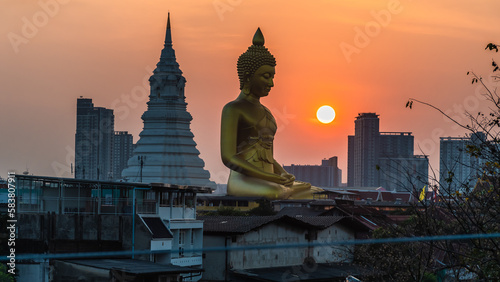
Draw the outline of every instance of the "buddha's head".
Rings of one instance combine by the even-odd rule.
[[[254,36],[252,41],[253,45],[250,46],[246,52],[241,55],[238,59],[237,66],[238,75],[240,83],[240,89],[243,89],[245,84],[255,73],[260,67],[265,66],[269,66],[273,68],[276,66],[276,61],[274,57],[268,50],[264,45],[264,37],[259,27]]]

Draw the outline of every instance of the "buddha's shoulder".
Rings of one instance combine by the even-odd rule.
[[[247,110],[249,110],[249,104],[246,102],[242,100],[237,99],[228,103],[224,106],[223,111],[238,112],[243,112]]]

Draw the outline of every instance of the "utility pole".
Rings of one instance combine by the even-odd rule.
[[[146,156],[138,156],[138,158],[140,165],[140,181],[142,184],[142,174],[144,162],[146,158]]]

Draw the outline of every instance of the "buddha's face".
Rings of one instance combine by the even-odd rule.
[[[274,85],[273,81],[275,73],[275,68],[271,66],[267,65],[263,65],[257,69],[255,73],[250,77],[249,81],[250,89],[250,93],[258,97],[264,97],[268,95],[271,89]]]

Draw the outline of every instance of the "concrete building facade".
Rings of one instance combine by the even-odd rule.
[[[113,179],[118,180],[116,179],[121,179],[121,174],[123,170],[127,167],[127,161],[132,157],[134,147],[133,142],[133,136],[126,131],[115,131],[114,139],[113,156]]]
[[[486,135],[482,132],[478,132],[474,134],[464,137],[440,137],[440,164],[439,171],[440,193],[446,196],[456,192],[465,193],[468,188],[473,188],[479,176],[480,167],[484,161],[477,157],[471,155],[468,151],[467,146],[479,146],[486,141]]]
[[[355,136],[348,136],[348,186],[378,186],[378,173],[375,168],[379,155],[379,121],[378,116],[374,113],[362,113],[364,114],[359,114],[355,121]]]
[[[95,107],[91,99],[80,97],[77,101],[76,134],[75,135],[75,178],[81,179],[104,180],[112,179],[113,175],[113,158],[114,134],[114,117],[113,110],[100,107]]]
[[[335,156],[328,159],[323,159],[321,165],[297,165],[293,164],[289,166],[282,166],[286,171],[294,175],[298,180],[308,182],[315,186],[322,187],[340,187],[341,181],[341,171],[338,167],[338,158]]]

